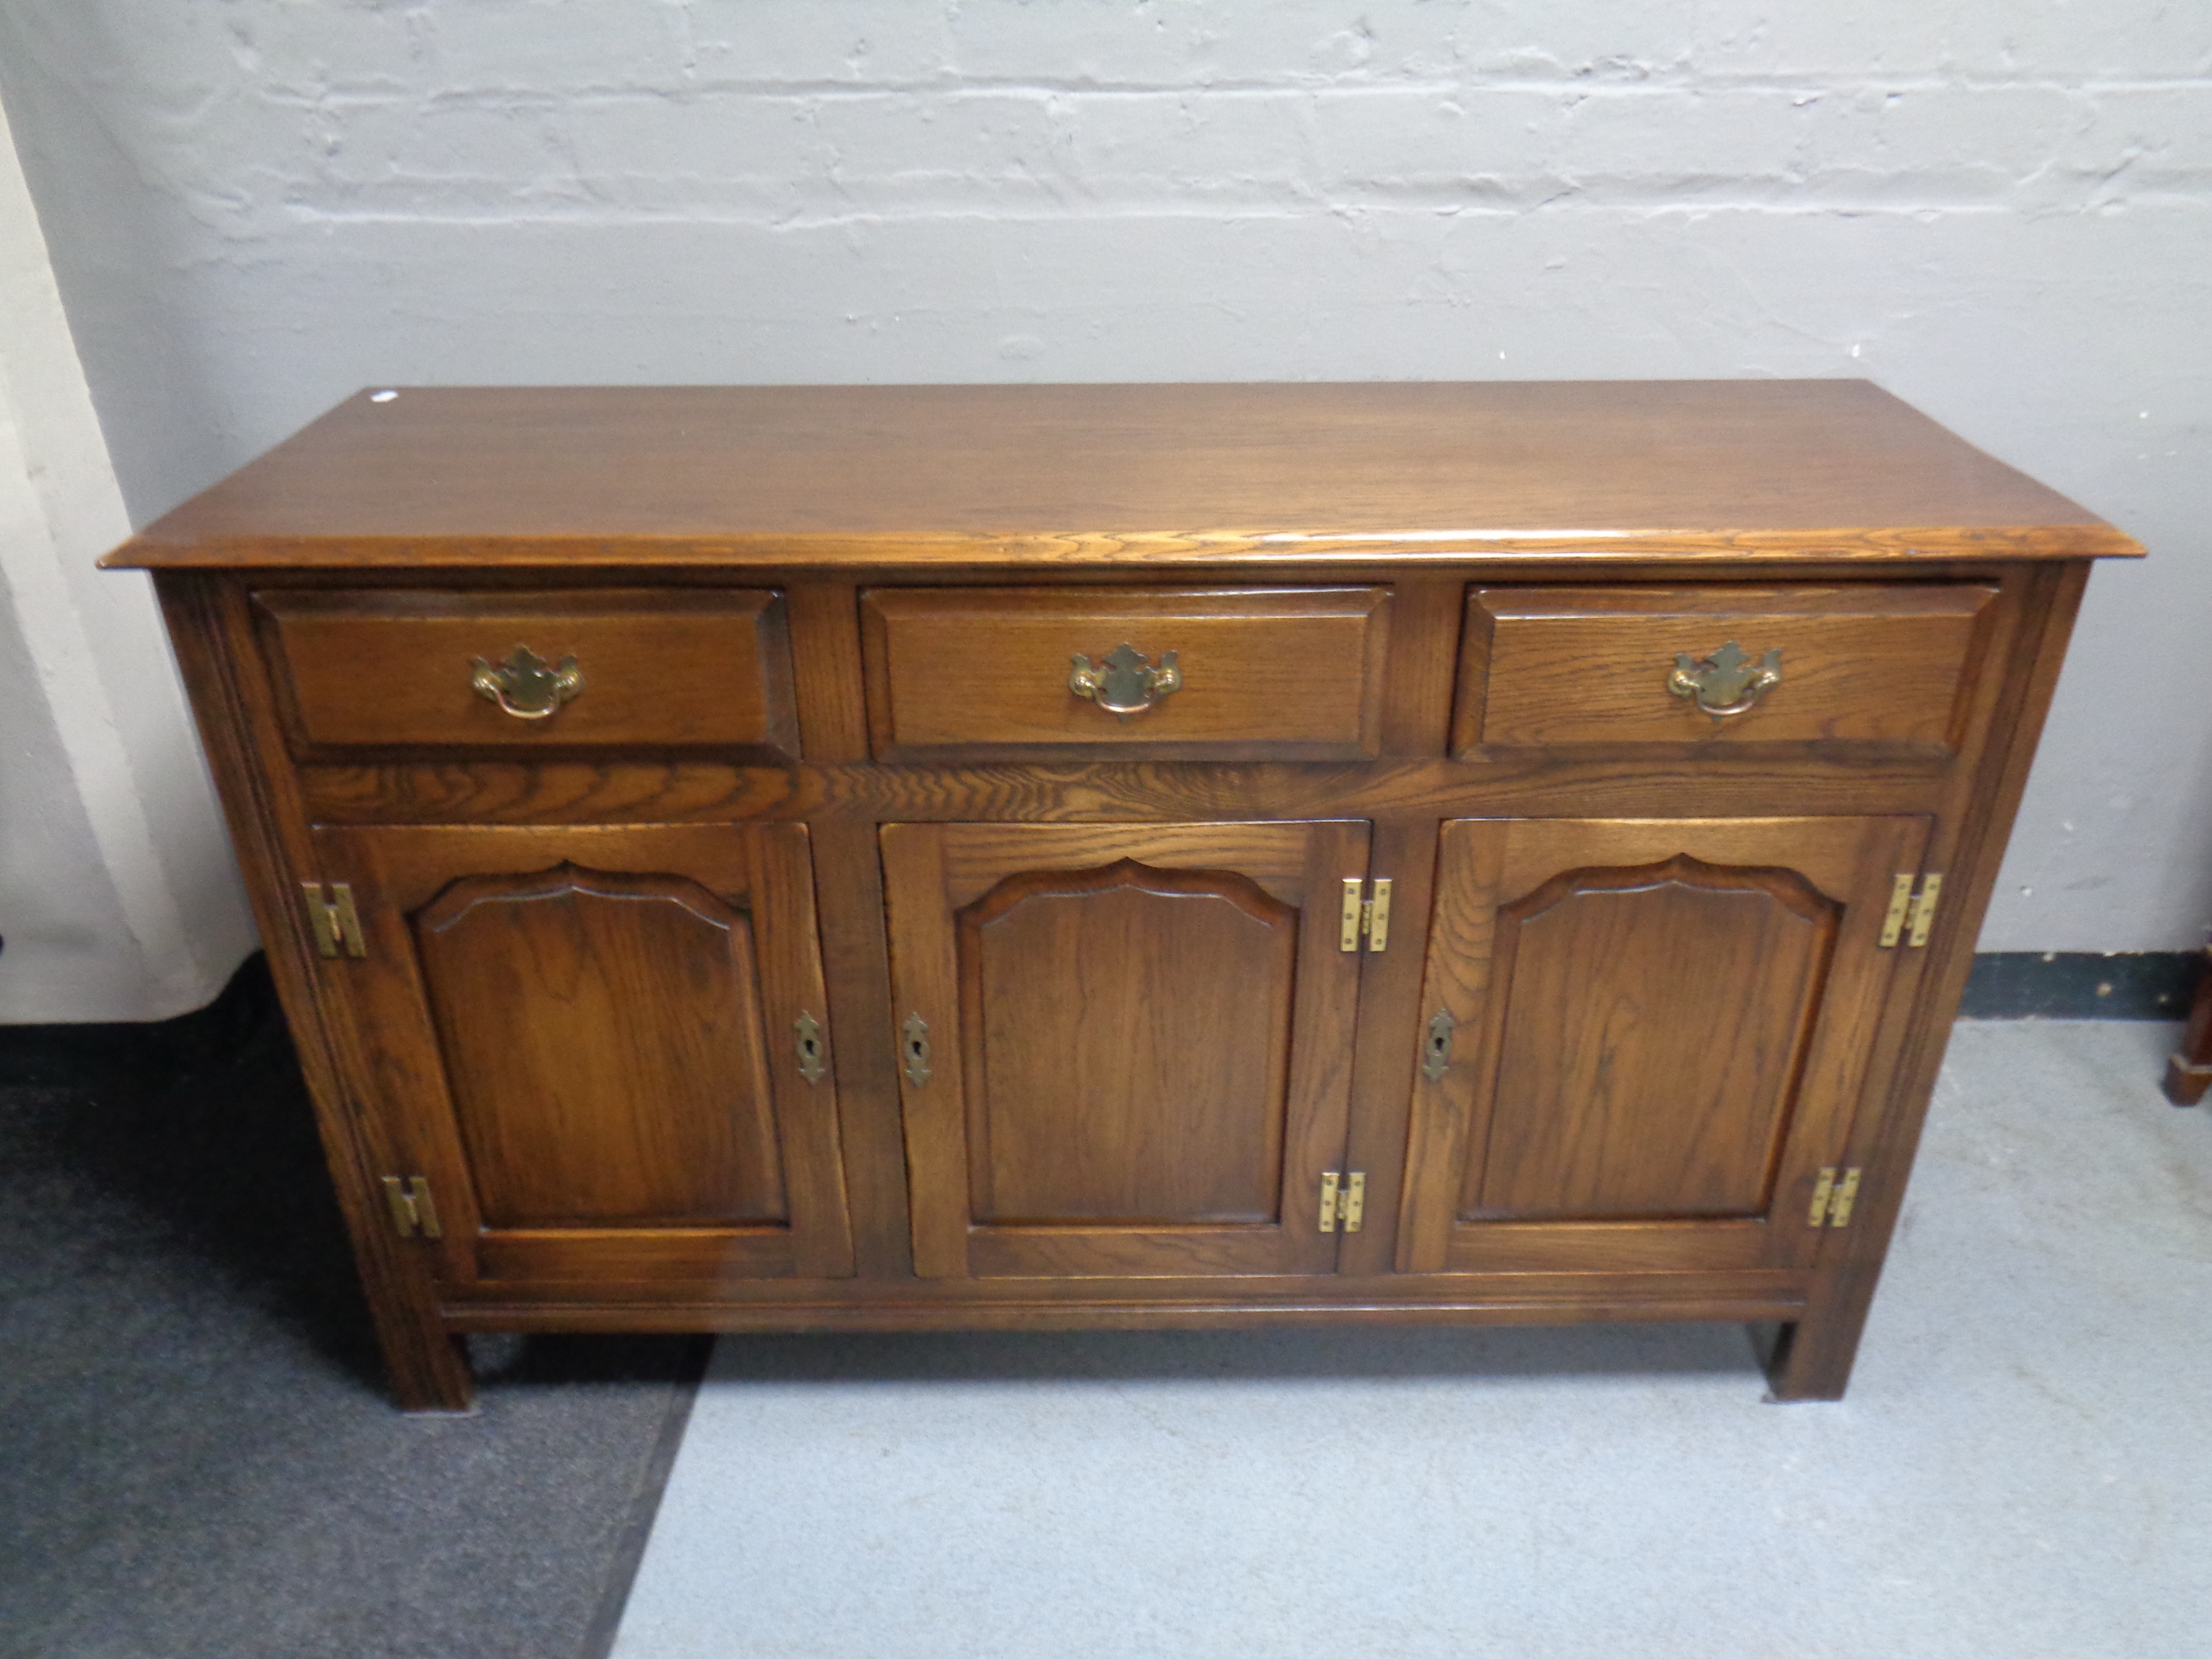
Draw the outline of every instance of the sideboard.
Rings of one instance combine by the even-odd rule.
[[[152,570],[302,1060],[399,1403],[419,1411],[467,1405],[466,1332],[1233,1326],[1301,1322],[1740,1320],[1762,1332],[1777,1398],[1838,1398],[1853,1363],[1970,955],[2092,558],[2141,552],[2128,538],[1864,382],[372,390],[140,533],[107,562]]]

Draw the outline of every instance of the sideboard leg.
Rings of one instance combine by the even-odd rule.
[[[2207,969],[2197,985],[2179,1050],[2170,1056],[2162,1085],[2166,1097],[2178,1107],[2198,1104],[2212,1085],[2212,962],[2208,962]]]
[[[464,1339],[447,1330],[434,1315],[422,1316],[407,1309],[380,1312],[375,1322],[395,1402],[402,1411],[413,1414],[466,1413],[474,1408],[475,1388]]]
[[[1801,1320],[1784,1326],[1766,1362],[1771,1398],[1778,1401],[1835,1401],[1844,1398],[1871,1303],[1875,1274],[1839,1273],[1816,1290]]]

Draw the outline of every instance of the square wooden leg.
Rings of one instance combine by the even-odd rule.
[[[2200,979],[2185,1030],[2181,1048],[2170,1057],[2163,1083],[2165,1096],[2176,1106],[2197,1105],[2212,1086],[2212,963]]]
[[[1841,1400],[1845,1393],[1870,1305],[1875,1275],[1844,1273],[1821,1282],[1800,1321],[1782,1327],[1766,1363],[1771,1399],[1779,1402]]]
[[[465,1414],[474,1410],[475,1388],[464,1339],[445,1329],[441,1321],[398,1310],[379,1312],[375,1323],[395,1401],[400,1409],[411,1414]]]

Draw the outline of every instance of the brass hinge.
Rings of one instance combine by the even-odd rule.
[[[1923,879],[1919,894],[1914,904],[1907,941],[1909,948],[1923,948],[1928,942],[1943,878],[1941,874],[1930,873]]]
[[[1848,1225],[1863,1173],[1857,1166],[1839,1170],[1832,1166],[1824,1166],[1819,1170],[1809,1210],[1808,1224],[1815,1229],[1826,1224],[1839,1228]]]
[[[1346,1176],[1334,1170],[1322,1174],[1318,1231],[1334,1233],[1340,1222],[1345,1233],[1359,1232],[1364,1217],[1364,1173],[1355,1171]]]
[[[360,958],[367,955],[364,938],[349,884],[334,883],[327,890],[320,882],[302,883],[309,921],[319,954],[327,959],[337,957],[342,944],[349,955]]]
[[[1930,873],[1920,881],[1917,896],[1913,893],[1914,878],[1910,872],[1896,875],[1877,945],[1881,948],[1895,948],[1902,937],[1911,949],[1926,946],[1936,912],[1943,878],[1940,873]]]
[[[436,1239],[443,1237],[427,1180],[420,1176],[409,1177],[404,1183],[400,1176],[386,1176],[380,1178],[396,1227],[402,1237]]]
[[[1375,878],[1371,900],[1363,897],[1364,883],[1359,878],[1343,878],[1342,886],[1340,950],[1346,952],[1357,951],[1363,935],[1367,940],[1370,951],[1380,953],[1387,948],[1391,905],[1392,878]]]

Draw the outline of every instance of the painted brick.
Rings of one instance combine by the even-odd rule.
[[[2099,77],[2202,76],[2212,70],[2212,9],[2190,0],[2137,0],[2133,3],[2093,0],[2039,0],[2038,3],[1830,5],[1790,3],[1785,0],[1715,0],[1701,20],[1697,63],[1701,72],[1879,79],[1900,76],[2074,81]]]
[[[369,380],[923,380],[1868,374],[2154,543],[2158,562],[2098,574],[2076,655],[2172,688],[2118,729],[2090,670],[2063,685],[1985,945],[2085,950],[2185,948],[2211,918],[2212,750],[2193,629],[2212,606],[2212,542],[2201,507],[2212,393],[2212,6],[2201,0],[1866,0],[1854,6],[1747,0],[75,0],[0,8],[0,76],[125,489],[143,518]]]
[[[1214,93],[1186,89],[1124,94],[1073,94],[1064,100],[1069,131],[1067,167],[1085,200],[1094,202],[1278,204],[1313,200],[1314,101],[1304,94],[1281,91]]]

